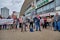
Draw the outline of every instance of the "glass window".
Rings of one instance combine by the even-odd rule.
[[[39,13],[43,11],[41,7],[40,9],[37,10],[37,13]]]
[[[43,9],[44,12],[46,10],[46,6],[44,6]]]
[[[55,0],[56,2],[56,6],[60,6],[60,0]]]
[[[47,10],[51,7],[49,5],[46,5],[46,10]]]
[[[40,9],[38,9],[37,12],[38,14],[40,11]]]
[[[53,8],[55,8],[55,3],[53,2],[54,3],[50,3],[50,9]]]
[[[43,11],[41,7],[40,9],[41,13]]]

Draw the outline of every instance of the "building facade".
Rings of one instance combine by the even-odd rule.
[[[39,14],[40,16],[44,16],[55,15],[56,12],[58,12],[60,16],[60,0],[35,0],[31,2],[29,2],[31,3],[25,7],[27,7],[24,12],[26,16],[34,16],[34,14]],[[31,5],[32,2],[34,4]],[[32,6],[33,5],[35,6]]]
[[[9,9],[5,7],[3,8],[1,8],[1,16],[5,18],[7,18],[9,15]]]
[[[42,16],[45,16],[43,14],[46,14],[48,17],[48,13],[50,15],[55,15],[56,11],[57,12],[60,12],[60,3],[59,5],[60,1],[60,0],[47,0],[41,1],[43,0],[38,0],[37,3],[37,9],[36,10],[38,14],[42,14]],[[40,2],[42,3],[39,3]],[[59,14],[60,14],[60,13],[59,13]]]
[[[35,8],[36,10],[37,5],[36,7],[36,0],[35,0],[31,2],[28,6],[25,12],[25,16],[28,17],[34,17],[34,16],[36,13]]]
[[[20,16],[24,15],[27,10],[28,8],[29,10],[29,5],[32,6],[30,5],[32,1],[33,2],[35,0],[25,0],[23,4],[20,12]]]

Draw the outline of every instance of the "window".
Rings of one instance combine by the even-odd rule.
[[[53,8],[55,8],[55,3],[53,2],[54,3],[50,3],[50,9]]]
[[[60,0],[55,0],[56,2],[56,6],[60,6]]]
[[[46,10],[47,10],[51,7],[49,5],[46,5]]]
[[[44,12],[46,10],[46,6],[44,6],[43,9]]]
[[[39,13],[43,11],[42,8],[39,8],[37,11],[37,13]]]
[[[41,7],[40,9],[41,13],[43,11]]]

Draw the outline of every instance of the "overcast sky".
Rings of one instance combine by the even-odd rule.
[[[24,1],[25,0],[0,0],[0,9],[4,7],[6,7],[10,10],[9,14],[11,15],[13,10],[14,11],[20,12],[22,5]]]

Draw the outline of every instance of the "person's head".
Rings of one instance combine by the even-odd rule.
[[[21,18],[21,17],[22,16],[18,17]]]
[[[1,18],[2,18],[1,14],[0,17]]]
[[[25,15],[26,14],[22,15],[25,16]]]
[[[30,18],[32,19],[32,15]]]
[[[42,17],[39,18],[42,19]]]
[[[49,18],[51,17],[46,17]]]
[[[56,16],[58,16],[58,13],[56,13]]]

